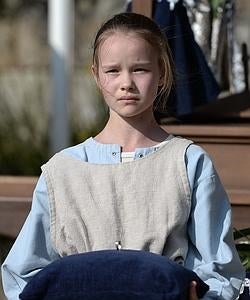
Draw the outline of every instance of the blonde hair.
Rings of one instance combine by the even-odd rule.
[[[164,34],[153,20],[143,15],[138,14],[134,13],[121,13],[114,16],[103,24],[98,31],[95,38],[93,46],[93,65],[98,71],[98,51],[101,44],[106,39],[111,35],[118,32],[131,32],[135,35],[137,35],[147,41],[156,51],[158,55],[159,59],[159,65],[161,72],[163,75],[162,84],[159,88],[158,94],[154,104],[154,109],[164,109],[166,104],[167,99],[173,84],[173,62],[166,36]]]

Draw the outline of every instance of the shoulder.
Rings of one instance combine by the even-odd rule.
[[[202,162],[211,162],[211,159],[208,153],[200,146],[194,143],[192,140],[184,138],[180,136],[169,135],[169,141],[173,141],[177,146],[181,146],[182,149],[184,149],[184,153],[185,161],[186,165],[191,165],[194,167],[198,164]]]
[[[197,161],[197,162],[201,159],[207,158],[207,159],[211,160],[210,156],[206,150],[200,146],[194,143],[192,143],[187,147],[186,152],[186,160],[187,162],[192,160],[193,161]]]
[[[80,160],[86,161],[88,156],[88,152],[91,151],[92,145],[92,138],[88,138],[83,142],[73,146],[66,148],[59,152],[70,156],[71,156]]]
[[[64,149],[54,154],[46,163],[41,166],[43,173],[47,170],[51,169],[50,170],[55,168],[59,170],[66,169],[69,167],[67,164],[73,161],[75,162],[84,161],[88,161],[88,157],[90,152],[91,152],[91,137],[83,142],[73,146]]]
[[[57,154],[64,154],[67,156],[69,156],[77,159],[83,161],[87,161],[88,155],[88,153],[92,151],[93,145],[92,138],[90,137],[81,143],[71,146],[60,151],[54,154],[49,160],[50,161],[54,159],[59,155]]]
[[[191,165],[194,167],[202,166],[204,168],[208,167],[209,168],[213,168],[213,163],[209,153],[203,148],[200,146],[196,144],[192,143],[187,147],[185,156],[186,162],[187,165]]]
[[[186,150],[185,157],[186,166],[188,175],[189,175],[189,179],[191,186],[193,186],[205,179],[210,178],[216,175],[217,177],[217,173],[213,162],[209,154],[201,147],[200,146],[193,143],[188,146]]]

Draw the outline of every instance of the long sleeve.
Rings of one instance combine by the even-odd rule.
[[[46,187],[43,176],[41,176],[34,191],[31,211],[30,212],[13,246],[2,266],[2,273],[3,287],[8,300],[15,300],[19,299],[19,295],[28,281],[42,268],[57,258],[58,256],[53,249],[50,239],[49,228],[49,212]]]
[[[192,208],[189,221],[188,232],[190,240],[189,246],[189,250],[186,262],[186,267],[193,270],[210,286],[210,290],[204,299],[236,299],[245,274],[234,245],[231,223],[231,207],[227,196],[218,176],[209,157],[200,147],[192,145],[188,150],[187,156],[188,160],[187,166],[192,193]]]

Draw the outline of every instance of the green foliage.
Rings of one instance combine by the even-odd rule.
[[[246,270],[250,270],[250,228],[246,228],[238,230],[239,229],[234,228],[234,239],[236,243],[236,248],[238,252],[242,263]]]
[[[210,4],[213,10],[216,11],[221,5],[222,7],[225,2],[225,0],[210,0]]]
[[[9,122],[6,122],[4,126],[1,126],[0,135],[0,174],[17,175],[36,175],[40,174],[40,169],[41,163],[46,161],[48,157],[48,141],[46,136],[40,137],[39,142],[40,143],[36,143],[37,138],[34,136],[35,132],[34,133],[35,123],[32,127],[32,123],[28,124],[31,120],[27,119],[27,122],[22,124],[22,129],[19,123],[18,125],[15,119],[9,119]],[[19,133],[23,130],[23,135]],[[20,131],[18,129],[20,127]]]
[[[48,149],[46,140],[45,139],[39,148],[30,141],[26,141],[24,142],[17,137],[13,131],[5,132],[2,131],[0,135],[0,174],[5,175],[40,175],[40,165],[48,159]]]
[[[44,90],[43,85],[48,87],[44,74],[37,76],[31,72],[23,71],[21,78],[20,72],[16,70],[0,73],[0,113],[1,117],[0,122],[0,174],[15,175],[36,175],[40,174],[40,164],[48,159],[48,114],[44,98]]]
[[[224,6],[225,0],[211,0],[209,1],[210,3],[212,14],[213,17],[217,17],[220,13],[222,10]]]

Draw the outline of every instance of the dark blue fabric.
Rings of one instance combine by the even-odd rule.
[[[162,2],[153,1],[153,18],[162,30],[166,34],[172,54],[175,66],[175,84],[170,94],[167,106],[169,113],[176,116],[180,116],[192,113],[197,107],[208,103],[217,99],[220,90],[214,76],[209,67],[201,49],[195,41],[193,32],[189,22],[185,6],[183,5],[183,1],[179,0],[175,5],[175,9],[171,11],[168,1],[163,0]],[[131,3],[126,10],[131,11]]]
[[[208,286],[193,272],[177,264],[162,256],[148,252],[132,250],[103,250],[68,256],[58,260],[52,263],[36,274],[33,278],[26,286],[20,296],[21,300],[36,300],[40,299],[47,300],[77,300],[81,299],[90,300],[178,300],[186,300],[191,281],[194,280],[198,282],[198,293],[200,298],[208,289]]]

